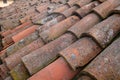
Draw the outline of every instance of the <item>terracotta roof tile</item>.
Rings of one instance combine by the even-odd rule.
[[[48,3],[45,3],[41,4],[41,5],[36,7],[32,9],[31,9],[25,13],[26,15],[24,18],[20,19],[20,22],[23,23],[30,20],[32,18],[36,16],[36,15],[43,14],[46,16],[47,15],[45,15],[48,10],[48,7],[51,5]],[[44,17],[44,16],[43,15],[43,17]]]
[[[119,58],[118,54],[119,50],[119,42],[120,22],[119,24],[120,16],[120,1],[118,0],[60,0],[15,0],[15,2],[9,6],[6,7],[0,10],[0,25],[1,29],[0,36],[0,50],[1,48],[0,57],[0,80],[58,80],[69,80],[73,79],[78,80],[95,80],[93,79],[102,80],[107,80],[112,79],[119,80]],[[116,41],[116,36],[118,38]]]
[[[87,76],[92,78],[93,77],[98,80],[108,80],[112,79],[115,80],[119,80],[120,78],[120,73],[119,75],[120,71],[120,66],[119,68],[120,64],[120,54],[119,56],[120,51],[119,53],[120,47],[120,38],[119,38],[116,40],[107,48],[98,56],[80,73],[83,74]]]
[[[10,26],[11,23],[11,28],[13,29],[13,27],[15,27],[21,23],[19,23],[19,19],[23,18],[24,17],[32,14],[31,13],[37,14],[36,13],[39,13],[37,11],[35,11],[35,8],[38,5],[30,6],[30,4],[28,4],[29,5],[29,7],[26,6],[21,6],[27,9],[24,10],[24,9],[20,9],[24,11],[20,12],[18,7],[18,11],[16,13],[14,17],[11,15],[11,18],[4,18],[2,19],[4,22],[7,22],[3,24],[3,21],[2,24],[5,29],[10,29],[10,27],[7,26]],[[41,3],[40,5],[45,3]],[[16,11],[16,9],[14,11]],[[9,25],[7,25],[9,23]],[[8,19],[10,19],[8,20]],[[9,20],[11,20],[9,21]],[[30,8],[30,9],[29,9]],[[9,15],[10,16],[10,15]],[[33,16],[33,15],[32,16]],[[12,18],[12,19],[11,18]],[[16,24],[16,25],[15,25]],[[5,26],[5,27],[4,26]]]
[[[37,72],[41,69],[46,66],[50,63],[57,58],[57,56],[58,52],[62,50],[70,45],[75,41],[76,41],[76,38],[71,34],[66,34],[62,36],[52,42],[51,42],[47,44],[41,48],[38,49],[27,55],[22,58],[22,60],[30,73],[31,74],[33,74]],[[33,63],[35,65],[30,64]],[[30,60],[30,63],[29,62]]]
[[[88,49],[88,53],[90,49],[89,48],[90,48],[90,46],[83,47],[83,45],[87,45],[87,43],[86,42],[84,43],[82,41],[80,41],[82,45],[81,45],[83,47],[83,49],[85,49],[85,51],[81,50],[80,45],[77,42],[74,43],[76,44],[75,47],[76,47],[77,44],[79,47],[78,48],[80,48],[80,49],[76,49],[76,50],[79,50],[83,52],[84,55],[84,52],[86,51],[86,49]],[[93,58],[90,57],[88,54],[87,56],[89,56],[89,59],[83,58],[83,56],[81,56],[81,58],[77,58],[83,60],[83,61],[80,61],[80,62],[84,62],[84,61],[88,60],[86,64],[83,63],[84,65],[81,64],[82,65],[81,67],[85,66],[88,63],[88,61],[91,61]],[[73,63],[74,64],[74,60],[75,58],[72,59],[69,59],[69,57],[64,57],[65,59],[68,59],[67,61],[68,61],[68,63],[70,63],[70,64]],[[101,49],[99,49],[100,47],[98,46],[99,48],[95,47],[96,48],[96,51],[94,57],[101,51]],[[41,73],[43,71],[46,70],[46,68],[50,67],[50,65],[39,72],[37,73]],[[70,47],[68,47],[68,51],[70,50],[72,50]],[[46,74],[46,77],[50,78],[50,76]],[[91,51],[93,50],[93,53],[95,49],[91,48]],[[38,76],[42,76],[42,74],[39,74]],[[74,53],[70,51],[70,52],[67,53]],[[66,56],[68,56],[69,54],[66,54]],[[53,71],[50,71],[51,74]],[[90,41],[95,42],[93,40]],[[78,55],[76,53],[77,57],[78,57]],[[70,60],[71,62],[69,62],[68,60]],[[79,60],[78,61],[75,61],[75,62],[78,62]],[[78,68],[79,66],[75,67]],[[86,40],[89,40],[89,39],[86,39]],[[93,44],[90,42],[90,44]],[[76,63],[75,65],[78,64]],[[82,39],[84,39],[83,37]],[[70,58],[72,58],[71,56]],[[37,74],[35,76],[37,76]],[[33,78],[33,80],[35,79]],[[85,48],[88,47],[88,48]],[[96,45],[97,46],[97,44]],[[35,77],[33,76],[33,77]],[[102,24],[102,23],[101,23]],[[84,40],[83,41],[84,41]],[[74,44],[73,45],[74,45]],[[98,51],[97,51],[98,50]],[[91,52],[92,53],[92,52]],[[91,54],[90,54],[91,55]],[[80,56],[79,56],[80,57]],[[92,57],[93,57],[93,56]],[[91,59],[90,59],[91,58]],[[84,60],[83,59],[84,59]],[[86,59],[86,60],[85,60]],[[73,62],[72,62],[73,61]],[[42,77],[41,77],[42,78]],[[45,80],[46,80],[46,79]]]
[[[59,13],[64,11],[68,9],[69,8],[71,8],[67,5],[63,5],[61,6],[57,9],[54,10],[53,13]]]
[[[77,6],[81,7],[91,2],[93,0],[79,0],[81,1],[77,0],[71,0],[69,1],[64,5],[59,8],[54,10],[53,13],[60,13],[68,9],[73,6],[77,5]]]
[[[37,6],[35,10],[39,12],[39,13],[44,12],[46,12],[48,7],[50,4],[48,3],[44,3],[46,4],[43,4],[39,6]]]
[[[88,30],[101,21],[100,17],[93,13],[91,13],[89,14],[82,19],[74,25],[69,29],[67,30],[69,31],[76,35],[78,38],[80,37],[82,33]]]
[[[6,53],[8,56],[15,53],[16,51],[20,49],[29,44],[33,41],[39,38],[38,33],[37,31],[29,35],[29,37],[26,37],[18,42],[12,45],[6,49]]]
[[[70,8],[61,13],[62,14],[64,15],[62,16],[69,17],[73,14],[73,12],[79,8],[80,7],[74,6]]]
[[[50,24],[52,22],[50,21],[50,23],[48,22],[49,23],[45,25],[47,25]],[[52,20],[54,23],[55,21],[54,20],[56,19]],[[58,21],[59,19],[61,17],[58,17]],[[45,26],[42,27],[45,28]],[[67,12],[66,10],[65,12]],[[40,31],[40,30],[39,29],[39,31]]]
[[[72,5],[76,5],[80,7],[81,7],[88,4],[89,3],[93,1],[94,0],[77,0],[79,1],[75,2],[76,3]],[[70,4],[69,3],[69,5],[70,5]]]
[[[14,34],[15,36],[15,33],[21,32],[22,30],[26,28],[30,26],[31,25],[31,21],[24,23],[21,25],[11,30],[7,30],[7,31],[1,33],[2,38],[3,37],[7,37],[6,36]],[[25,27],[25,28],[24,28],[24,27]]]
[[[113,9],[119,5],[120,5],[120,1],[118,0],[108,0],[98,6],[94,8],[94,11],[99,14],[102,18],[106,18],[111,12]]]
[[[92,2],[80,8],[74,12],[74,14],[80,16],[82,19],[84,17],[91,12],[92,12],[92,9],[100,4],[98,1],[93,1],[95,2]]]
[[[1,34],[2,39],[3,38],[11,33],[11,30],[6,30],[8,31],[1,31],[0,36]]]
[[[33,24],[35,24],[35,23],[48,15],[48,13],[41,13],[35,16],[30,18]]]
[[[113,13],[120,13],[120,6],[119,6],[113,10]]]
[[[74,43],[70,46],[64,50],[60,52],[60,55],[66,59],[66,60],[69,64],[72,69],[75,70],[80,67],[83,67],[84,66],[90,61],[99,53],[100,53],[101,49],[92,39],[88,38],[81,38],[81,39]]]
[[[55,18],[45,23],[44,25],[40,26],[38,30],[40,34],[43,30],[44,31],[50,28],[56,24],[60,22],[65,19],[65,16],[61,15],[60,15]],[[39,24],[38,22],[37,24]]]
[[[25,28],[25,30],[23,30],[20,32],[18,31],[17,33],[17,31],[12,34],[9,35],[3,39],[3,43],[2,43],[4,47],[5,48],[13,44],[14,43],[19,41],[27,36],[35,31],[38,27],[37,25],[32,25],[34,26],[28,27],[27,25]],[[26,28],[27,27],[29,28],[26,29]]]
[[[105,48],[111,41],[119,32],[120,28],[120,22],[119,24],[120,16],[119,14],[115,14],[111,16],[105,20],[98,24],[92,28],[87,32],[87,35],[92,36],[102,48]]]
[[[7,66],[10,70],[14,68],[16,65],[17,67],[17,63],[18,65],[21,61],[21,58],[26,55],[35,50],[43,46],[44,45],[43,41],[39,38],[38,39],[34,41],[28,45],[19,50],[16,50],[18,51],[4,59],[5,62]],[[13,62],[14,62],[14,63],[13,64]]]
[[[4,78],[8,77],[8,70],[6,66],[4,65],[6,64],[2,64],[1,66],[0,64],[0,77],[1,75],[2,79],[6,79]]]
[[[37,22],[39,25],[43,25],[47,23],[49,21],[57,17],[59,15],[57,14],[52,14],[54,15],[49,15],[37,21]]]
[[[11,37],[6,37],[8,38],[3,38],[1,44],[2,42],[3,48],[4,49],[8,47],[13,44],[14,44],[14,43]]]
[[[80,0],[71,0],[67,2],[66,5],[68,5],[70,7],[74,6],[74,4],[78,1]]]
[[[77,16],[72,16],[68,18],[55,25],[48,29],[44,31],[40,34],[40,37],[46,42],[48,42],[57,38],[66,32],[66,30],[76,23],[80,20]]]
[[[42,72],[39,72],[35,75],[28,79],[29,80],[37,80],[41,79],[46,80],[70,80],[78,73],[75,71],[71,70],[71,69],[64,60],[63,58],[59,58],[59,59],[52,63],[48,66],[45,68],[40,71]]]
[[[17,66],[12,70],[10,72],[11,75],[14,80],[27,80],[25,79],[29,78],[30,75],[29,74],[27,70],[25,69],[23,64],[18,64],[18,66]]]
[[[6,53],[5,49],[1,51],[0,54],[0,61],[1,63],[5,60],[3,59],[7,57],[5,53]]]
[[[14,36],[12,38],[14,42],[18,42],[19,41],[30,34],[34,32],[35,32],[35,30],[39,27],[36,25],[34,25],[29,28],[25,30]]]

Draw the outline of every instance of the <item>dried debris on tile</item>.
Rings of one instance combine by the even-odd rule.
[[[14,2],[8,6],[0,8],[0,31],[1,29],[0,36],[0,80],[120,80],[120,55],[119,57],[120,49],[120,9],[120,0],[14,0]]]

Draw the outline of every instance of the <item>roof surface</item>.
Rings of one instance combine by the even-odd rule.
[[[9,5],[10,6],[5,7],[0,10],[0,24],[1,28],[0,37],[0,51],[1,49],[0,56],[0,80],[120,80],[120,39],[119,35],[120,29],[120,0],[15,0],[14,3]]]

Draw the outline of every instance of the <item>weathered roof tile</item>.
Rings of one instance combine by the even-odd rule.
[[[18,42],[10,46],[6,49],[7,56],[8,56],[15,53],[16,51],[20,49],[29,44],[35,40],[39,38],[38,32],[37,31],[31,34],[27,37],[26,37]]]
[[[13,79],[16,80],[25,80],[30,77],[30,76],[24,65],[25,64],[18,64],[14,69],[10,71],[10,73]]]
[[[82,38],[74,43],[70,46],[62,51],[60,53],[61,56],[64,57],[67,62],[68,64],[69,62],[70,67],[74,70],[78,69],[77,68],[85,66],[88,62],[92,60],[99,52],[100,54],[101,49],[92,39],[85,37],[87,38]]]
[[[15,53],[11,55],[4,59],[4,60],[6,64],[9,69],[10,70],[14,68],[16,65],[17,67],[17,63],[18,65],[21,61],[21,58],[26,55],[35,50],[43,46],[45,44],[43,42],[40,38],[34,41],[28,45],[19,50]]]
[[[94,1],[80,8],[74,12],[74,14],[80,16],[82,19],[84,17],[91,12],[92,12],[92,9],[100,4],[98,1]]]
[[[50,63],[57,58],[58,52],[62,50],[70,45],[75,41],[76,41],[75,35],[74,37],[72,34],[67,34],[69,33],[66,34],[51,42],[47,44],[41,48],[38,49],[27,55],[22,58],[22,60],[25,65],[30,73],[31,74],[33,74],[37,72],[41,69],[48,65]]]
[[[0,66],[4,65],[0,69],[3,71],[0,71],[0,80],[14,80],[64,80],[70,80],[74,77],[79,80],[92,80],[96,79],[101,80],[101,78],[104,80],[108,79],[112,79],[119,80],[119,58],[118,54],[119,50],[119,39],[114,39],[120,31],[119,27],[120,25],[119,21],[120,17],[119,11],[120,1],[118,0],[96,0],[98,1],[90,0],[15,0],[15,2],[9,6],[6,7],[0,10],[0,15],[1,13],[0,20],[1,29],[0,36],[1,45],[0,47],[2,51],[0,53]],[[113,40],[117,40],[107,48],[106,48]],[[77,77],[74,76],[80,73]],[[100,52],[105,49],[102,53]]]
[[[120,22],[119,24],[120,19],[120,15],[119,14],[115,14],[111,16],[100,23],[96,25],[87,32],[86,35],[93,37],[93,39],[94,39],[98,42],[96,43],[100,43],[98,44],[103,48],[105,48],[118,33],[119,33],[120,29]]]
[[[84,69],[81,73],[89,77],[93,76],[95,79],[99,80],[103,79],[101,80],[111,80],[111,79],[115,80],[119,80],[120,78],[120,54],[119,56],[120,50],[119,52],[120,48],[120,38],[119,38],[116,40],[107,48],[98,56]]]
[[[73,25],[80,20],[77,16],[72,16],[62,21],[48,29],[44,31],[40,34],[40,37],[46,42],[48,42],[57,38],[67,31],[67,29],[71,27]]]
[[[108,0],[104,2],[98,6],[94,8],[94,11],[104,19],[105,18],[111,13],[114,8],[120,5],[120,0]]]
[[[0,77],[1,75],[2,79],[6,79],[4,78],[8,77],[8,71],[9,71],[6,66],[7,65],[4,64],[0,65]]]
[[[82,33],[88,30],[101,21],[100,17],[94,13],[91,13],[86,16],[82,18],[84,19],[82,19],[74,25],[69,29],[67,30],[69,31],[76,35],[78,39],[79,38],[80,38]]]
[[[113,13],[120,13],[120,6],[119,6],[113,10]]]
[[[72,71],[70,67],[68,65],[63,58],[59,58],[59,59],[52,63],[48,66],[41,70],[40,72],[36,73],[36,75],[34,75],[30,78],[27,80],[40,80],[38,79],[47,80],[70,80],[79,72],[73,71]]]

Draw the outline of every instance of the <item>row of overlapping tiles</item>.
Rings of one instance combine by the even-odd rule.
[[[2,39],[1,56],[0,56],[3,63],[1,66],[1,71],[0,76],[4,79],[9,76],[7,79],[11,78],[8,73],[10,70],[10,74],[14,80],[27,80],[25,79],[32,80],[69,80],[71,79],[80,72],[80,80],[92,80],[96,79],[101,80],[111,80],[109,79],[119,80],[120,78],[119,64],[120,60],[119,52],[119,47],[120,39],[116,40],[109,48],[103,51],[112,41],[116,37],[120,30],[120,22],[119,24],[120,16],[119,14],[120,10],[120,0],[101,0],[97,1],[89,0],[71,0],[67,2],[64,0],[60,3],[59,0],[50,0],[54,2],[43,2],[39,4],[36,4],[37,0],[31,0],[31,4],[33,8],[28,7],[28,11],[20,9],[26,12],[22,19],[21,18],[22,11],[18,10],[19,15],[15,14],[13,17],[8,14],[1,16],[1,23],[3,32],[1,32]],[[16,9],[10,12],[14,14]],[[9,18],[3,19],[7,16],[10,16]],[[18,24],[22,23],[21,25],[16,27],[16,25],[20,25]],[[98,54],[99,56],[95,58]],[[9,11],[6,13],[10,13]],[[88,65],[86,64],[91,63]],[[28,77],[33,76],[30,78]],[[22,5],[24,4],[19,4]]]

